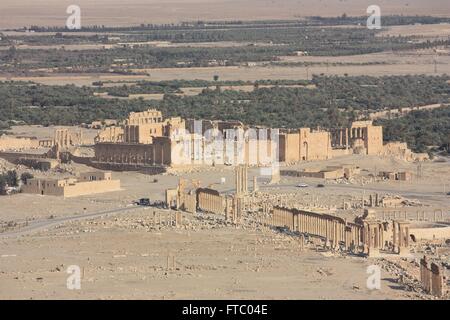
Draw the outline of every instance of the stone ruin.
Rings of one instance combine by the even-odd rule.
[[[425,255],[420,261],[420,279],[423,288],[426,293],[433,295],[437,297],[441,297],[445,295],[447,290],[446,285],[446,279],[444,275],[444,271],[442,266],[434,262],[429,262]]]

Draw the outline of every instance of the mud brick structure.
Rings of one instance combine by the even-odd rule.
[[[302,171],[296,170],[280,170],[282,176],[307,177],[326,179],[333,180],[343,178],[347,178],[347,179],[352,177],[356,174],[360,174],[360,169],[352,165],[346,165],[342,166],[328,166],[324,169],[310,168],[303,169]]]
[[[396,172],[388,171],[383,171],[379,172],[378,176],[385,179],[392,180],[407,181],[411,181],[413,176],[411,172],[403,171]]]
[[[56,196],[71,197],[116,191],[120,190],[120,180],[113,180],[112,177],[111,172],[102,172],[96,171],[94,172],[87,172],[83,173],[77,178],[55,179],[42,179],[38,178],[28,179],[21,189],[25,193],[31,193],[35,194]]]

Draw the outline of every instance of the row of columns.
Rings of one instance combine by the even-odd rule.
[[[203,211],[218,214],[225,214],[225,208],[224,197],[217,195],[205,192],[199,192],[198,197],[198,208]]]
[[[364,222],[363,237],[364,253],[370,256],[375,256],[379,254],[381,249],[384,247],[383,226],[381,223],[373,221],[374,222]]]
[[[147,164],[152,165],[162,165],[165,161],[164,157],[165,155],[163,146],[160,146],[159,154],[157,154],[157,149],[155,145],[151,146],[149,144],[148,149],[152,150],[149,152],[145,151],[142,153],[137,150],[134,152],[125,152],[121,151],[115,152],[110,149],[106,147],[96,151],[97,161],[102,162],[120,164],[130,164],[143,165]]]
[[[338,247],[340,243],[344,244],[346,250],[356,250],[362,247],[365,254],[371,256],[375,256],[379,254],[381,249],[385,249],[385,228],[382,222],[376,221],[365,221],[363,225],[348,223],[340,218],[308,212],[304,212],[293,209],[275,208],[273,210],[271,225],[281,227],[288,227],[290,230],[323,238],[334,248]],[[393,253],[401,254],[408,250],[409,246],[409,222],[393,221]]]
[[[446,285],[444,281],[444,272],[443,267],[435,263],[429,263],[425,256],[420,260],[420,277],[424,291],[428,293],[438,297],[442,297],[445,293],[446,289]]]
[[[393,221],[393,243],[394,249],[393,247],[394,253],[402,254],[401,253],[409,248],[409,223],[405,222]]]
[[[244,165],[239,165],[241,166],[236,166],[235,173],[235,180],[236,194],[239,195],[244,195],[248,193],[248,167]]]
[[[435,222],[440,221],[444,221],[444,210],[440,209],[437,209],[432,212],[421,211],[417,210],[416,212],[409,212],[405,210],[404,211],[396,210],[382,210],[382,216],[383,220],[388,220],[401,219],[406,220],[427,221],[431,221],[431,220]],[[432,218],[428,217],[432,214]]]
[[[349,129],[347,128],[343,129],[334,130],[333,135],[332,143],[333,147],[349,147]]]
[[[362,227],[358,225],[348,224],[339,218],[312,213],[296,211],[290,209],[274,208],[272,218],[271,224],[280,227],[287,227],[292,231],[296,231],[302,233],[324,238],[327,244],[330,242],[333,248],[337,248],[340,243],[344,243],[346,249],[353,247],[358,247],[361,242],[361,231]]]
[[[367,136],[367,128],[363,127],[358,127],[354,128],[346,128],[334,130],[333,135],[332,143],[334,147],[349,147],[352,140],[355,139],[361,139],[365,140]]]
[[[158,226],[164,225],[172,227],[174,226],[177,227],[182,225],[183,223],[183,216],[181,212],[175,212],[174,214],[170,213],[165,216],[165,221],[164,223],[160,212],[153,211],[153,217],[152,222],[153,226],[160,225]]]

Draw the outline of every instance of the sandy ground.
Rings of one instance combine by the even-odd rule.
[[[338,16],[343,14],[361,16],[365,16],[368,6],[373,5],[373,1],[367,0],[247,0],[131,0],[124,1],[114,0],[79,0],[75,3],[81,7],[82,13],[82,23],[88,25],[134,25],[142,23],[161,23],[197,20],[253,20],[276,19],[292,19],[307,16]],[[65,9],[74,2],[70,0],[3,0],[0,4],[0,28],[8,28],[35,25],[56,25],[63,26],[68,16]],[[382,14],[422,15],[450,15],[450,10],[447,0],[432,0],[428,1],[416,0],[410,0],[406,2],[401,0],[380,0],[376,3],[381,7]]]
[[[396,277],[387,272],[382,272],[381,290],[370,290],[366,288],[367,267],[375,262],[363,258],[341,257],[331,257],[325,253],[317,252],[313,249],[301,252],[297,239],[272,232],[221,226],[212,227],[212,220],[187,215],[183,218],[188,229],[150,229],[141,226],[149,221],[150,214],[137,213],[127,216],[127,223],[121,223],[122,219],[114,218],[76,223],[54,230],[20,238],[1,241],[0,299],[7,299],[400,299],[415,298],[416,294],[405,292],[396,282]],[[81,290],[68,290],[66,284],[68,276],[66,270],[69,265],[78,265],[82,271]],[[173,255],[176,268],[171,270],[166,267],[171,266]]]
[[[179,177],[200,179],[204,185],[226,192],[233,191],[234,173],[230,167],[217,167],[213,169],[197,169],[186,172],[173,171],[169,174],[153,176],[130,172],[116,172],[112,177],[121,179],[123,191],[65,199],[56,197],[22,194],[0,197],[0,220],[5,221],[44,221],[53,215],[52,219],[122,208],[130,209],[107,216],[78,221],[67,222],[56,227],[46,228],[27,234],[5,238],[0,235],[0,299],[200,299],[418,299],[424,297],[407,290],[398,282],[396,273],[383,270],[381,290],[370,290],[366,288],[367,266],[377,262],[366,258],[336,255],[321,251],[311,242],[302,252],[297,238],[273,230],[255,229],[251,216],[244,218],[244,224],[238,227],[227,225],[220,216],[183,213],[183,224],[177,228],[168,226],[170,211],[147,208],[132,207],[132,202],[142,197],[149,197],[153,200],[164,200],[164,189],[176,186]],[[411,199],[419,200],[427,211],[437,207],[444,208],[450,213],[449,201],[443,190],[444,185],[450,186],[450,167],[448,162],[425,162],[423,166],[423,179],[406,182],[378,182],[361,185],[357,180],[350,184],[326,184],[325,188],[315,188],[316,183],[323,183],[321,179],[283,178],[279,185],[267,185],[267,177],[259,177],[261,193],[296,193],[299,199],[316,199],[320,202],[339,203],[344,199],[361,197],[362,193],[400,194]],[[360,156],[348,156],[327,161],[299,164],[291,168],[319,167],[352,163],[361,167],[365,176],[376,170],[414,170],[418,165],[399,160]],[[75,264],[82,269],[82,289],[73,291],[66,288],[67,267]],[[83,165],[73,165],[73,171],[78,172],[91,169]],[[162,225],[153,221],[153,211],[161,215]],[[260,169],[250,169],[249,180],[260,173]],[[301,182],[310,184],[309,188],[295,188]],[[226,179],[224,184],[220,184],[221,177]],[[172,255],[176,264],[172,269]]]

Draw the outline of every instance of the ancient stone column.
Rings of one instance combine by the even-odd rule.
[[[349,130],[350,129],[346,128],[346,135],[345,133],[346,139],[346,148],[348,151],[349,147]]]
[[[431,291],[431,271],[430,271],[428,266],[428,262],[425,256],[420,261],[420,280],[421,278],[422,286],[423,288],[426,293],[430,293]]]
[[[399,251],[398,234],[397,227],[398,229],[398,223],[395,221],[393,221],[393,247],[394,253],[398,253]]]
[[[443,296],[444,290],[444,286],[443,271],[441,267],[435,263],[431,263],[431,292],[434,296],[441,297]]]
[[[253,192],[257,192],[259,189],[258,183],[257,180],[257,176],[254,176],[253,179]]]

